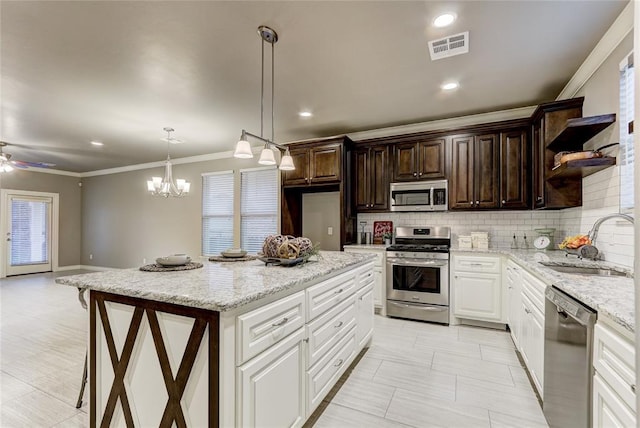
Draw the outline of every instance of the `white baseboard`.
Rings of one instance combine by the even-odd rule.
[[[70,265],[68,266],[60,266],[53,270],[56,271],[60,271],[81,270],[102,271],[117,270],[117,268],[105,267],[89,265]]]

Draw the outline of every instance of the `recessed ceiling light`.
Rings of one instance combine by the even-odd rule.
[[[456,15],[453,13],[447,13],[440,15],[434,19],[433,24],[435,26],[440,28],[441,27],[445,27],[452,24],[456,19]]]
[[[300,117],[307,118],[312,116],[312,113],[308,111],[302,111],[298,113]]]
[[[448,91],[456,89],[459,87],[459,83],[457,82],[446,82],[448,83],[444,83],[441,85],[441,89]]]
[[[95,146],[103,146],[104,144],[102,142],[96,141],[91,141],[91,144]]]

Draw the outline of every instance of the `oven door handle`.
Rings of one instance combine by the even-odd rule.
[[[393,259],[394,260],[388,260],[387,263],[392,266],[394,265],[403,266],[428,267],[443,267],[447,266],[449,262],[445,260],[424,261],[424,260],[413,261]]]

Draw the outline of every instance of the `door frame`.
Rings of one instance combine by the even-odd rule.
[[[0,189],[0,213],[4,214],[8,207],[9,201],[11,195],[30,197],[46,197],[51,198],[52,202],[51,223],[51,268],[53,272],[59,271],[58,260],[59,230],[59,194],[55,193],[31,191],[8,189]],[[0,244],[0,278],[5,278],[8,264],[6,247],[7,248],[6,241],[2,240]],[[3,219],[0,223],[0,238],[3,240],[7,233],[7,222]]]

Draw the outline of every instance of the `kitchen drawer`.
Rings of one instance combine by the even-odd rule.
[[[620,400],[619,396],[603,378],[597,373],[593,379],[593,421],[592,426],[595,428],[611,428],[618,427],[623,428],[632,427],[636,427],[636,414],[630,409]]]
[[[356,324],[356,313],[355,300],[352,298],[344,301],[319,317],[307,325],[307,336],[309,341],[308,350],[307,368],[311,367],[315,363],[345,335]]]
[[[501,262],[500,257],[490,256],[475,256],[453,255],[453,271],[470,272],[497,273],[501,273]]]
[[[634,345],[631,341],[624,337],[602,322],[597,322],[595,326],[594,333],[593,366],[597,372],[620,396],[627,405],[635,411],[636,407],[635,402],[635,354]]]
[[[545,310],[545,292],[547,285],[543,282],[528,272],[521,270],[521,275],[522,293],[528,297],[535,307],[537,307],[543,314]]]
[[[346,252],[361,253],[374,254],[376,257],[372,260],[375,267],[381,268],[385,261],[386,257],[386,250],[382,249],[378,250],[373,250],[358,248],[350,248],[348,247],[343,250]]]
[[[352,328],[348,333],[307,372],[307,415],[311,414],[324,398],[340,376],[342,375],[354,358],[356,351],[356,341],[355,328]]]
[[[287,336],[305,324],[305,292],[301,291],[242,315],[238,316],[236,323],[236,365],[242,364]]]
[[[357,269],[357,280],[358,282],[357,289],[360,289],[374,282],[375,280],[375,269],[373,264],[370,263],[362,267]],[[381,271],[381,269],[378,270]]]
[[[356,288],[356,276],[355,272],[351,271],[339,275],[308,288],[306,292],[308,317],[307,320],[310,321],[346,299],[354,293]]]

